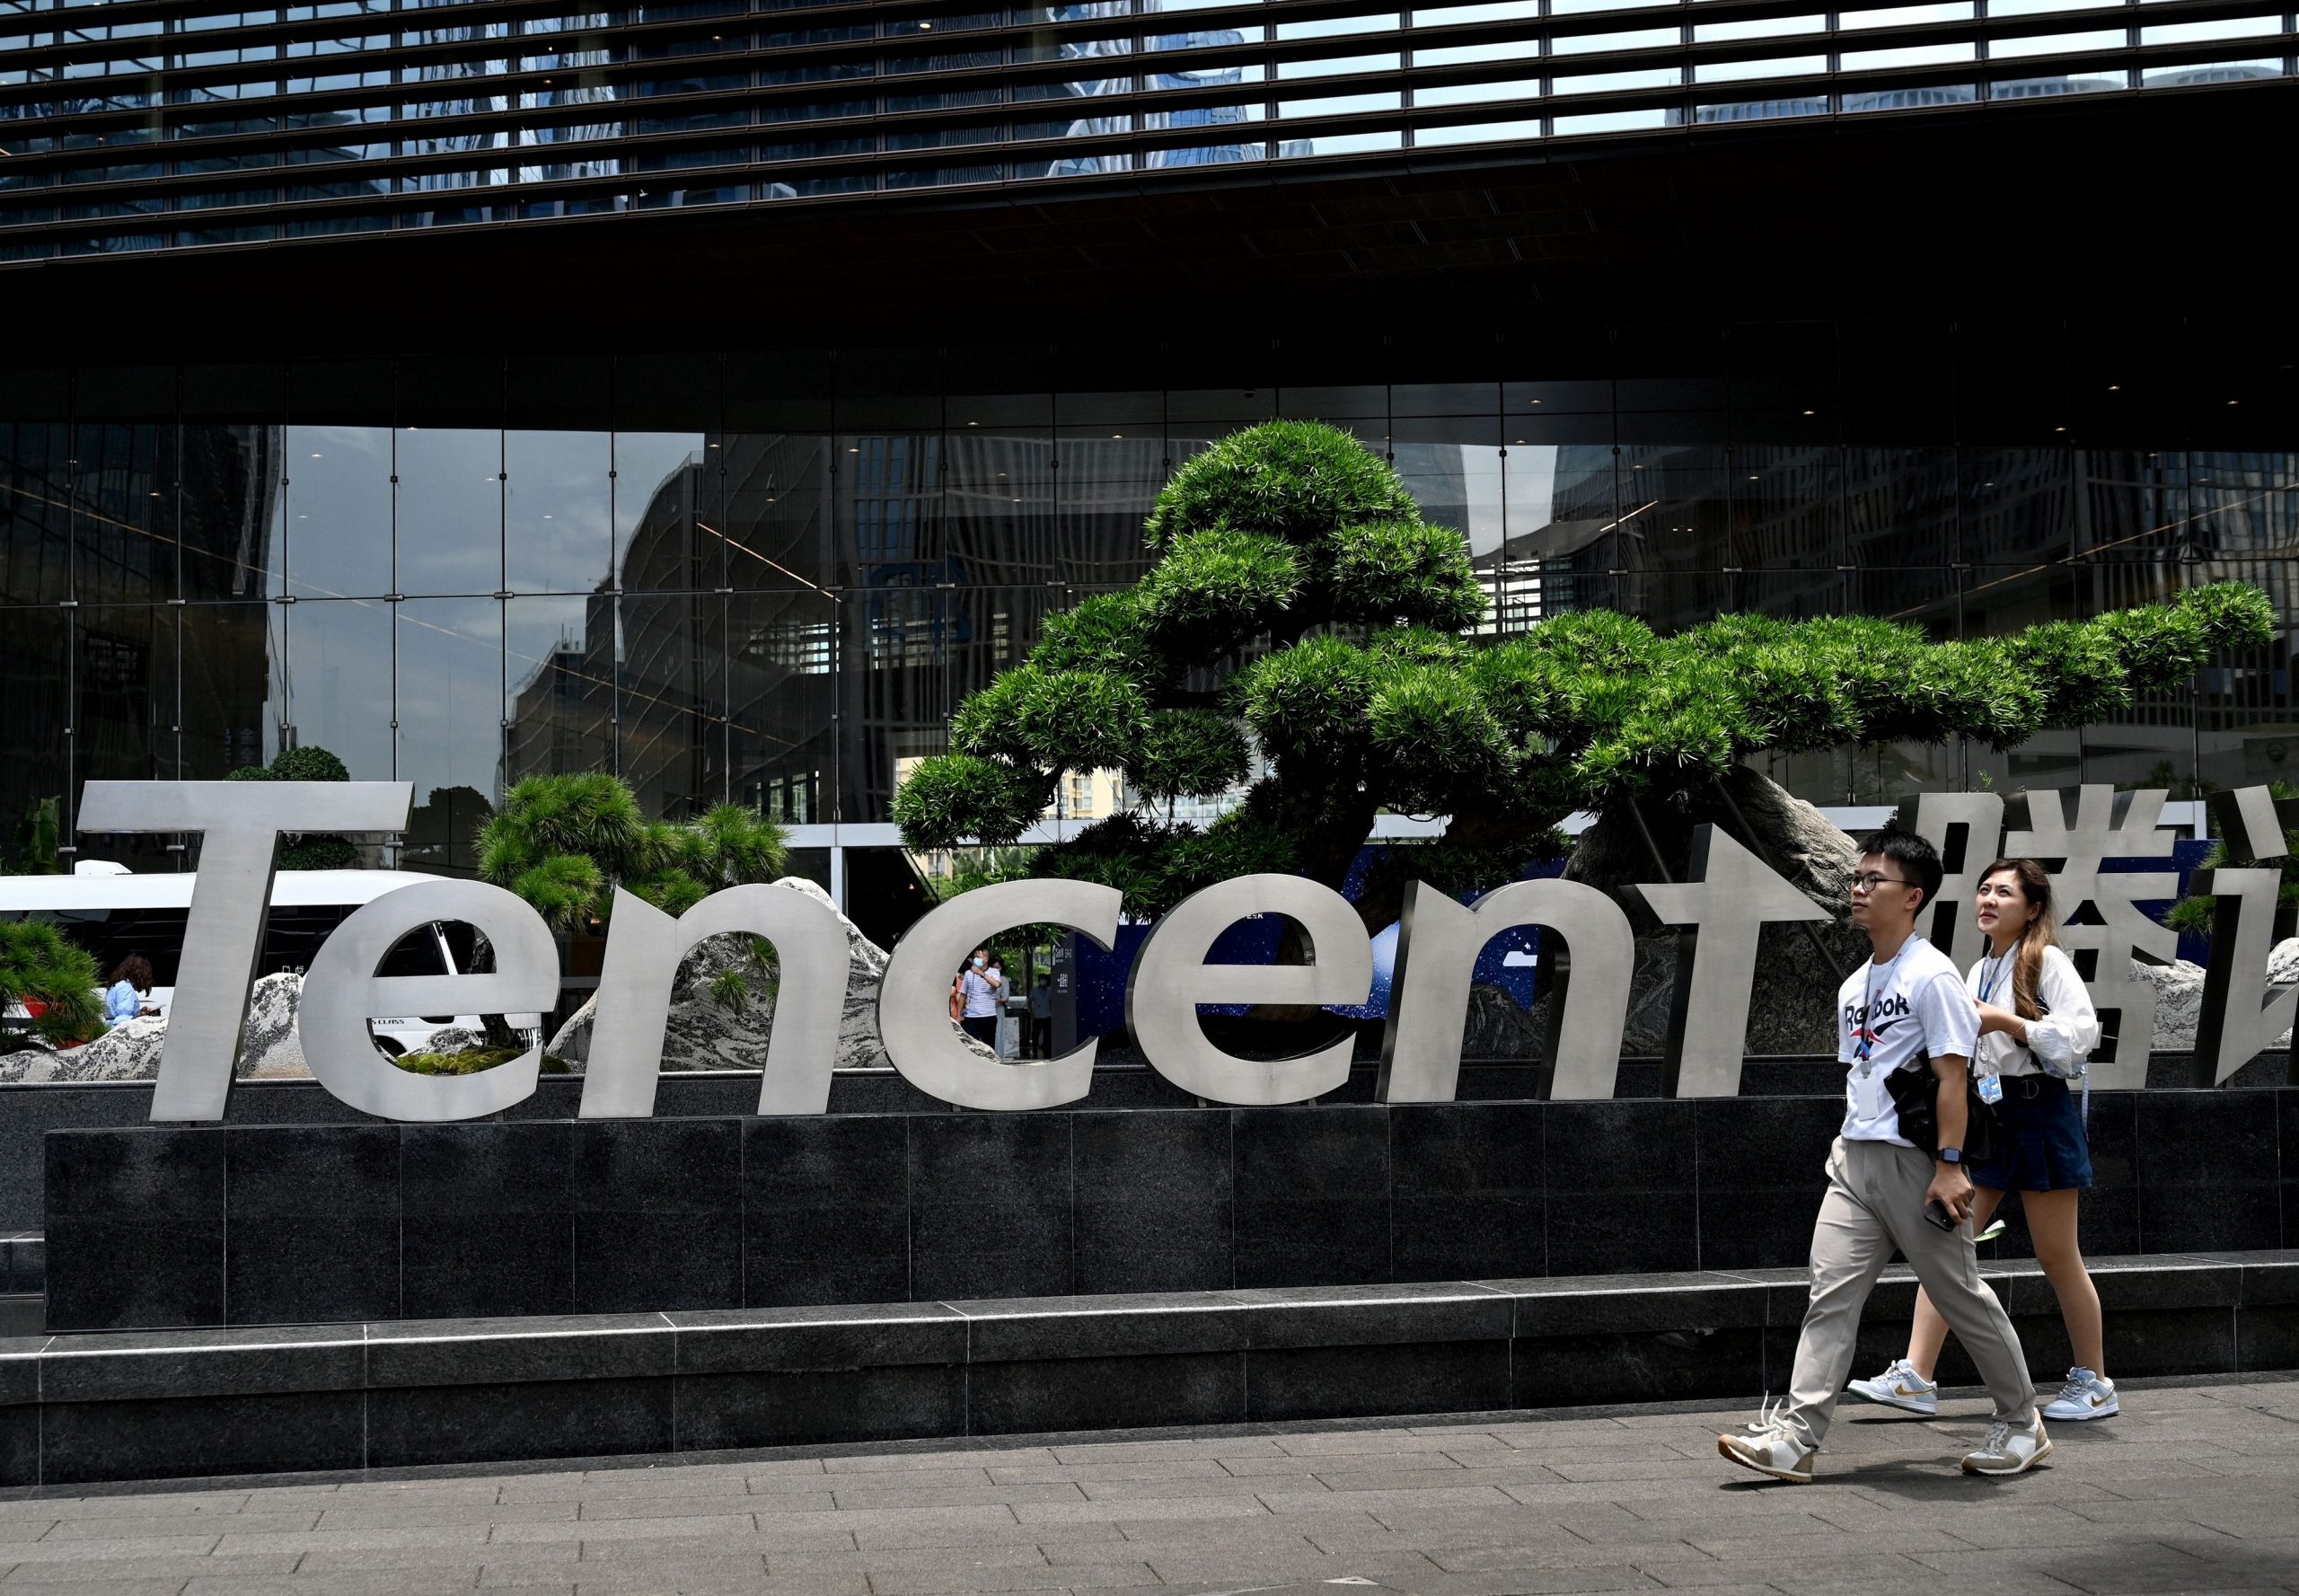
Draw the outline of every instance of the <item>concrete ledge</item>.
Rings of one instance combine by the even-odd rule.
[[[0,1487],[111,1480],[705,1451],[786,1444],[1518,1408],[1683,1398],[1754,1398],[1784,1384],[1805,1298],[1802,1272],[1785,1269],[941,1302],[64,1335],[0,1340]],[[2299,1251],[2096,1258],[2117,1373],[2173,1376],[2299,1368]],[[2055,1300],[2032,1264],[1986,1267],[2017,1322],[2041,1384],[2066,1361]],[[1914,1282],[1895,1269],[1871,1301],[1858,1366],[1880,1366],[1903,1346]],[[1942,1378],[1969,1383],[1951,1348]]]

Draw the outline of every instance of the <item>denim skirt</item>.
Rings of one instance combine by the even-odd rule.
[[[2078,1105],[2067,1081],[2041,1074],[2003,1077],[2004,1096],[1994,1107],[1997,1124],[1997,1156],[1970,1168],[1969,1175],[1976,1185],[2000,1191],[2043,1191],[2087,1188],[2093,1184],[2093,1173]]]

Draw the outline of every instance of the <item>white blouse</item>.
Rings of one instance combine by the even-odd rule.
[[[2028,1043],[2024,1047],[2003,1032],[1984,1033],[1978,1043],[1978,1067],[2006,1076],[2045,1074],[2045,1062],[2057,1065],[2062,1074],[2069,1074],[2071,1061],[2087,1058],[2101,1039],[2101,1027],[2088,992],[2069,957],[2057,946],[2045,948],[2038,983],[2038,996],[2044,1016],[2026,1022]],[[1977,1002],[1985,987],[1990,1005],[2014,1013],[2013,976],[2018,956],[2016,948],[2000,959],[1991,956],[1977,963],[1965,977],[1966,990]]]

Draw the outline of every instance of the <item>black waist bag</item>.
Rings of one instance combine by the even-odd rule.
[[[1897,1069],[1888,1076],[1886,1085],[1894,1105],[1901,1135],[1920,1150],[1936,1155],[1939,1146],[1936,1098],[1939,1078],[1928,1066]],[[1993,1107],[1980,1099],[1971,1076],[1967,1074],[1967,1128],[1961,1151],[1964,1166],[1990,1161],[1996,1156],[1999,1129]]]

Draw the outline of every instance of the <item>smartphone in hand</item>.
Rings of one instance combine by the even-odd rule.
[[[1950,1213],[1943,1203],[1936,1198],[1933,1198],[1925,1204],[1924,1216],[1926,1221],[1944,1231],[1951,1231],[1957,1228],[1958,1222]]]

